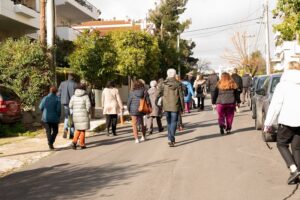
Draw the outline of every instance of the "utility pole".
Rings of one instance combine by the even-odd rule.
[[[268,0],[265,0],[265,10],[264,8],[265,14],[266,23],[265,21],[266,28],[265,26],[266,34],[266,71],[267,75],[271,74],[271,70],[270,55],[270,46],[269,25],[269,7],[268,2],[269,4]]]
[[[181,65],[180,60],[180,33],[178,33],[177,40],[177,46],[178,60],[178,75],[181,79],[181,70],[180,63]]]
[[[46,10],[45,11],[46,4],[46,0],[40,0],[40,42],[42,46],[44,51],[46,51],[46,26],[45,22]]]
[[[56,75],[55,58],[54,53],[55,35],[55,7],[54,0],[47,0],[46,6],[47,28],[47,40],[49,64],[53,74],[53,82],[56,86]]]

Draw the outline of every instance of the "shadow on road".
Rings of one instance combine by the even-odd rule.
[[[177,142],[176,141],[176,146],[174,147],[178,147],[181,146],[186,145],[197,142],[209,139],[219,138],[220,137],[225,137],[219,134],[210,134],[208,135],[203,135],[193,138]]]
[[[117,165],[112,163],[100,166],[73,165],[67,163],[59,165],[24,171],[18,172],[14,174],[7,176],[0,180],[0,189],[1,199],[28,200],[36,200],[45,199],[49,200],[60,199],[81,199],[92,198],[95,194],[99,195],[96,199],[101,199],[101,197],[108,197],[113,196],[113,188],[120,185],[126,184],[126,185],[130,184],[131,178],[150,170],[157,166],[174,162],[177,160],[162,160],[156,162],[148,163],[141,165],[134,165],[127,162],[119,162]],[[106,193],[97,194],[102,189],[108,189]]]

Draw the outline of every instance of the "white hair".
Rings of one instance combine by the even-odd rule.
[[[150,82],[150,86],[153,88],[157,86],[157,81],[154,80]]]
[[[171,68],[167,70],[167,74],[168,78],[175,78],[176,74],[176,70],[172,68]]]

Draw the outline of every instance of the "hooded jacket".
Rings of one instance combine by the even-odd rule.
[[[300,70],[286,70],[282,75],[281,79],[276,88],[273,95],[271,103],[268,110],[267,116],[265,122],[265,126],[271,126],[277,123],[280,124],[292,127],[300,127],[300,119],[299,121],[300,113]]]
[[[176,112],[183,111],[184,107],[184,96],[182,87],[182,83],[178,81],[174,78],[167,78],[163,83],[160,89],[159,96],[162,97],[163,97],[163,110],[167,112]]]
[[[186,96],[184,96],[184,102],[187,103],[191,102],[192,98],[194,95],[193,87],[191,83],[188,81],[183,81],[182,84],[186,87],[188,91],[188,95]]]
[[[88,130],[90,127],[89,113],[91,106],[90,100],[85,90],[77,89],[76,88],[75,93],[72,97],[69,104],[70,109],[72,109],[73,116],[73,120],[74,124],[76,130]]]

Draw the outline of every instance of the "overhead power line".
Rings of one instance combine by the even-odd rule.
[[[237,22],[228,24],[221,25],[217,26],[209,27],[198,29],[187,31],[183,32],[185,33],[188,33],[200,31],[214,29],[223,27],[235,25],[249,22],[254,21],[255,21],[262,18],[263,17],[258,17],[260,18],[251,19]]]

